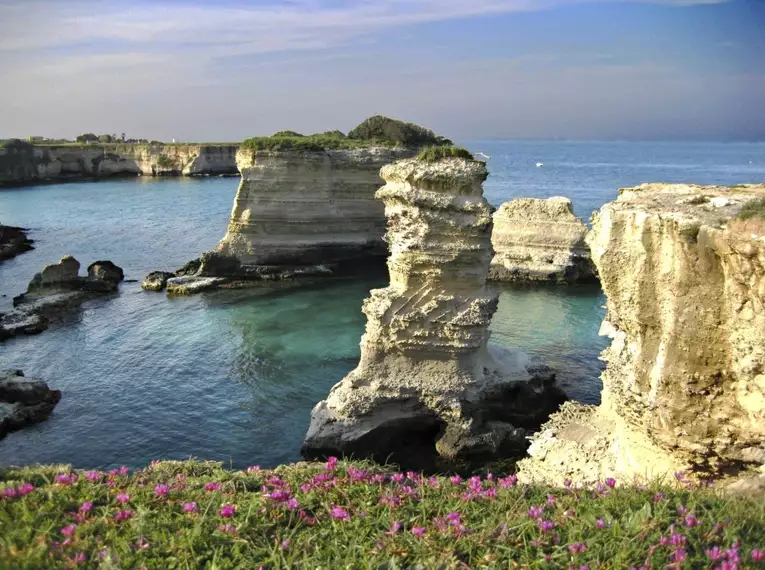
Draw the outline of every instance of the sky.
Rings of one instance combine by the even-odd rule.
[[[337,129],[347,131],[370,115],[381,114],[419,123],[455,140],[561,138],[603,140],[765,140],[765,0],[129,0],[0,0],[0,138],[38,136],[73,138],[82,132],[125,134],[129,137],[186,141],[235,141],[288,129],[306,133]]]

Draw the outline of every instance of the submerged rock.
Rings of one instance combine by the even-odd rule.
[[[598,407],[569,404],[534,436],[528,458],[519,463],[519,475],[524,481],[559,484],[567,477],[584,482],[614,477],[620,480],[666,476],[682,470],[712,476],[765,466],[765,217],[765,184],[722,187],[675,184],[649,184],[621,190],[618,200],[604,206],[593,218],[593,229],[588,239],[606,297],[608,311],[600,332],[613,340],[602,356],[607,363],[603,378],[602,404]],[[760,203],[760,215],[740,216],[742,212],[756,212]]]
[[[10,259],[20,254],[34,249],[33,244],[33,240],[29,239],[26,234],[27,229],[16,227],[0,225],[0,261]]]
[[[226,279],[215,277],[191,276],[183,276],[181,277],[173,277],[167,280],[166,287],[168,295],[188,295],[215,288],[228,281]]]
[[[494,225],[492,239],[495,255],[490,266],[489,279],[497,281],[547,281],[568,283],[592,281],[596,280],[596,274],[585,239],[588,230],[584,223],[574,215],[571,200],[563,197],[554,197],[549,199],[521,198],[503,203],[494,215]]]
[[[362,306],[368,320],[358,367],[332,389],[328,398],[315,406],[301,453],[308,458],[338,454],[397,461],[403,465],[425,467],[444,461],[458,463],[517,456],[526,448],[528,431],[542,423],[566,397],[554,385],[554,375],[537,361],[520,352],[488,345],[488,326],[497,306],[497,296],[485,288],[491,253],[492,206],[483,198],[482,183],[488,174],[483,163],[462,159],[450,159],[429,163],[406,159],[382,168],[381,175],[387,184],[376,193],[385,204],[388,226],[390,287],[373,290]]]
[[[61,397],[61,392],[57,390],[51,390],[46,383],[39,380],[24,377],[23,372],[19,370],[15,371],[0,371],[0,439],[4,438],[8,433],[47,419]]]
[[[117,290],[118,283],[123,280],[124,274],[121,268],[109,261],[99,261],[88,267],[88,277],[79,277],[80,263],[72,256],[64,256],[59,263],[48,265],[30,281],[27,292],[18,296],[13,299],[14,309],[4,314],[0,314],[0,342],[19,334],[38,334],[46,329],[50,321],[65,311],[76,309],[84,302],[106,293],[111,293]]]

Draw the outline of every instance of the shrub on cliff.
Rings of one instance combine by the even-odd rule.
[[[741,220],[747,220],[756,217],[765,218],[765,197],[759,197],[748,202],[743,205],[737,217]]]
[[[269,470],[226,471],[216,462],[158,462],[132,474],[126,469],[72,472],[65,466],[5,469],[0,474],[0,565],[4,568],[248,568],[270,570],[281,568],[443,568],[555,568],[624,569],[632,567],[658,568],[764,568],[765,560],[765,501],[726,498],[706,488],[634,487],[609,479],[591,488],[548,489],[518,485],[514,476],[430,477],[414,472],[403,473],[364,462],[339,462],[332,457],[326,464],[306,463]]]
[[[302,134],[294,131],[288,130],[284,130],[282,131],[278,131],[271,136],[276,137],[302,137],[306,136]]]
[[[32,143],[18,139],[8,139],[0,142],[0,148],[18,150],[23,150],[32,149],[35,147]]]
[[[407,146],[448,145],[453,144],[450,140],[435,134],[432,130],[407,122],[378,115],[374,115],[364,121],[348,133],[348,138],[359,140],[371,140]]]
[[[474,156],[466,148],[451,146],[431,146],[422,150],[417,157],[418,160],[428,162],[434,162],[445,159],[452,158],[461,158],[469,160],[474,160]]]

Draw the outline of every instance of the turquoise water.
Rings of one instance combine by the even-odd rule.
[[[93,301],[42,334],[0,344],[0,367],[19,368],[63,391],[62,400],[49,420],[0,441],[0,463],[67,462],[79,467],[141,466],[156,458],[198,457],[228,461],[235,466],[296,461],[312,406],[357,363],[364,320],[359,307],[370,288],[386,285],[384,272],[297,289],[217,292],[177,300],[141,290],[138,283],[125,283],[115,298]],[[29,228],[38,248],[0,266],[0,312],[11,305],[11,297],[25,290],[30,277],[44,265],[72,253],[84,266],[97,259],[110,259],[125,269],[127,279],[140,279],[151,270],[175,268],[215,245],[224,233],[238,180],[214,179],[138,179],[54,185],[0,191],[0,221]],[[477,141],[466,146],[489,155],[490,177],[485,184],[486,196],[495,204],[512,197],[568,195],[582,217],[614,198],[619,187],[657,180],[731,184],[765,180],[765,144],[526,143]],[[493,341],[537,354],[555,368],[567,392],[587,402],[598,402],[602,364],[597,358],[607,341],[597,335],[605,301],[597,287],[500,287],[500,305],[492,324]]]

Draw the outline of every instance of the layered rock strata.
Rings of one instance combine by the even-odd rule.
[[[20,141],[0,149],[0,186],[62,180],[119,176],[169,176],[238,175],[235,156],[239,145],[157,144],[108,144],[56,145],[50,146],[32,145]]]
[[[607,300],[607,315],[600,331],[613,339],[601,357],[606,361],[601,406],[585,406],[569,403],[534,437],[529,452],[531,457],[519,463],[520,477],[526,481],[559,484],[566,478],[584,482],[614,477],[620,480],[666,476],[681,471],[707,476],[765,467],[765,217],[765,185],[722,187],[669,184],[648,184],[621,190],[618,200],[603,207],[593,218],[593,228],[588,240]]]
[[[396,460],[405,465],[433,464],[441,458],[455,463],[510,456],[523,452],[527,431],[543,422],[565,397],[553,386],[554,377],[547,368],[522,353],[488,345],[488,326],[499,299],[485,287],[491,252],[492,208],[483,197],[482,183],[488,174],[483,163],[460,158],[428,163],[410,159],[383,167],[380,174],[387,184],[376,193],[385,206],[388,229],[390,287],[373,290],[362,306],[368,322],[361,343],[361,359],[358,367],[332,389],[328,397],[314,408],[302,451],[307,458],[338,454]]]
[[[0,261],[6,260],[14,257],[20,254],[34,249],[33,241],[27,237],[25,228],[21,228],[9,226],[0,225]]]
[[[80,263],[73,256],[65,256],[58,263],[45,266],[41,272],[36,274],[29,283],[27,292],[18,296],[13,299],[14,309],[4,314],[0,313],[0,341],[22,334],[37,334],[47,329],[49,323],[63,312],[76,309],[85,301],[117,291],[118,285],[124,278],[123,270],[110,261],[98,261],[87,267],[87,276],[83,277],[79,276]]]
[[[15,371],[0,371],[0,439],[2,439],[9,433],[30,425],[43,421],[49,417],[61,397],[61,391],[50,389],[44,381],[24,377],[23,371],[17,370]]]
[[[307,266],[340,262],[355,258],[385,255],[385,245],[382,239],[385,231],[385,218],[382,204],[374,199],[374,193],[381,185],[380,168],[399,159],[414,156],[416,149],[379,147],[313,151],[253,151],[242,148],[237,154],[237,162],[242,178],[235,200],[227,232],[217,249],[220,254],[236,257],[243,265],[278,266]]]
[[[545,281],[567,283],[595,281],[596,277],[589,250],[585,240],[588,230],[585,224],[574,214],[571,200],[563,197],[554,197],[549,199],[521,198],[503,203],[495,213],[492,239],[495,255],[490,266],[489,279],[499,281]]]

